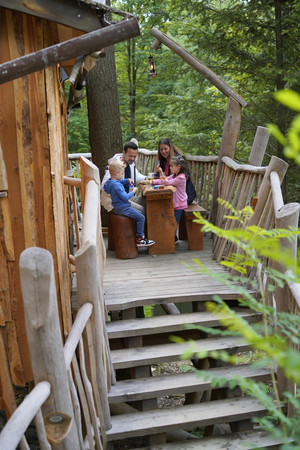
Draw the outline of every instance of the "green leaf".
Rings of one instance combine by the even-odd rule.
[[[300,96],[297,92],[290,90],[281,90],[274,93],[274,97],[281,103],[286,106],[296,111],[300,112]]]

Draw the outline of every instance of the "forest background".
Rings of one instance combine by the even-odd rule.
[[[115,57],[122,136],[124,142],[135,136],[141,148],[156,150],[158,140],[162,137],[168,137],[187,154],[200,155],[218,155],[220,147],[227,104],[227,98],[198,73],[165,46],[153,52],[151,45],[154,39],[150,34],[150,28],[156,27],[173,39],[218,75],[249,103],[242,111],[242,122],[235,160],[240,163],[247,163],[257,127],[275,123],[286,136],[294,112],[276,101],[273,94],[280,89],[291,89],[300,93],[300,2],[296,0],[159,0],[124,0],[111,2],[111,6],[138,15],[141,32],[140,37],[115,45]],[[69,152],[90,152],[87,104],[83,101],[80,109],[71,110],[68,127]],[[299,167],[289,159],[289,168],[283,187],[285,202],[300,201],[300,184]],[[284,159],[282,145],[271,136],[263,164],[267,165],[271,156],[275,155]],[[154,57],[157,77],[149,77],[148,58],[150,54]],[[112,155],[121,149],[110,149]]]

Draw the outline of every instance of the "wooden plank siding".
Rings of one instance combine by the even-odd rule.
[[[0,306],[0,326],[2,327],[7,359],[13,384],[22,385],[32,379],[31,368],[24,321],[24,312],[19,277],[19,256],[24,249],[33,246],[37,246],[48,249],[53,256],[60,318],[64,334],[68,334],[71,324],[70,301],[70,275],[67,269],[69,265],[68,216],[68,189],[63,183],[63,177],[67,172],[67,143],[65,125],[64,93],[60,83],[60,70],[55,66],[44,71],[36,72],[0,86],[0,139],[3,155],[2,174],[5,170],[7,178],[7,192],[1,196],[0,215],[0,273],[1,277]],[[55,25],[32,16],[0,8],[0,63],[11,60],[53,44]],[[0,408],[5,409],[7,414],[11,414],[11,408],[0,393]],[[8,223],[10,225],[13,242],[7,238]],[[9,205],[4,216],[4,200]],[[2,392],[9,388],[2,385]]]

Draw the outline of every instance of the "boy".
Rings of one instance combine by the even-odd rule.
[[[134,184],[132,179],[128,178],[124,179],[125,164],[120,161],[112,160],[109,166],[109,170],[111,178],[105,182],[103,188],[111,197],[115,214],[122,215],[133,218],[135,220],[136,228],[136,243],[137,247],[147,247],[156,243],[152,240],[145,238],[144,233],[144,227],[145,219],[144,215],[137,210],[131,207],[129,200],[137,191],[137,187],[134,187],[132,191],[126,194],[125,188]]]

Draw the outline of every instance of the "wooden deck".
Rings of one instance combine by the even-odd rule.
[[[114,251],[107,251],[107,257],[104,275],[104,285],[105,299],[108,310],[121,310],[141,305],[168,303],[180,303],[192,301],[206,301],[212,299],[213,294],[217,294],[224,299],[235,299],[239,296],[234,290],[213,279],[207,275],[199,273],[199,268],[194,260],[200,260],[206,267],[211,269],[215,272],[224,272],[224,268],[212,258],[212,239],[207,235],[204,239],[204,249],[200,251],[189,251],[187,247],[187,241],[179,241],[174,254],[160,255],[149,255],[147,250],[139,251],[139,257],[135,259],[125,260],[116,259]]]

